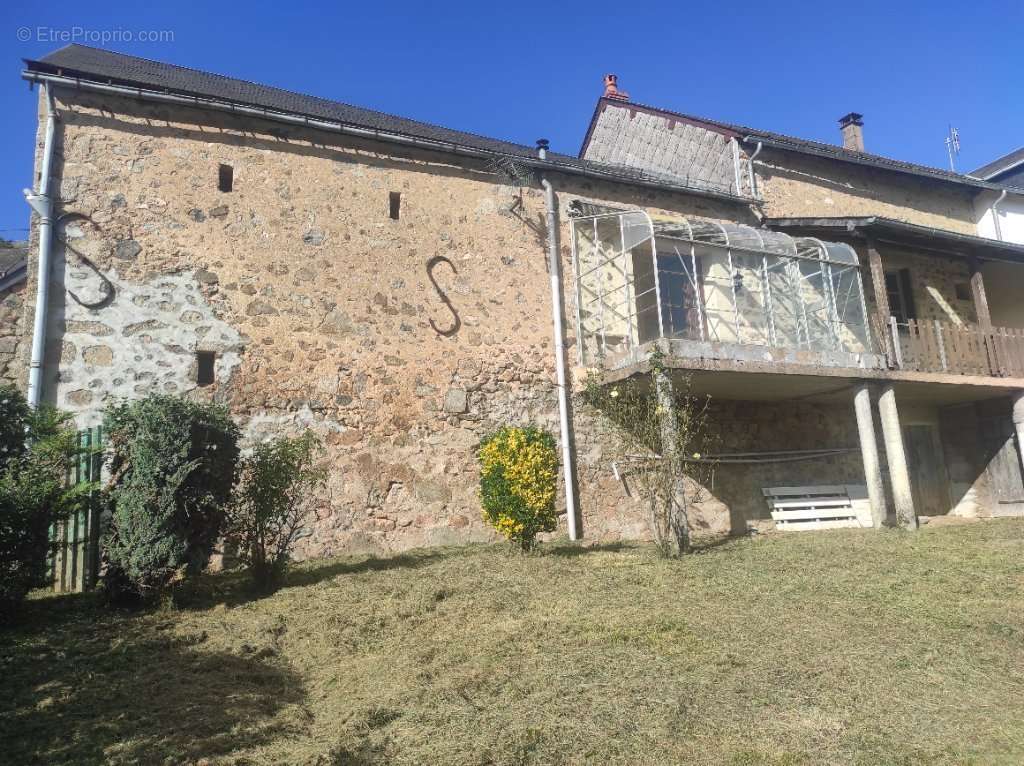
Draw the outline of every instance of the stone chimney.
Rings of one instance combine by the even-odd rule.
[[[844,148],[864,152],[863,129],[863,115],[852,112],[839,119],[839,123],[843,139],[843,144]]]
[[[614,74],[605,74],[604,81],[605,88],[603,96],[606,98],[623,101],[629,101],[629,94],[618,89],[617,84],[618,77]]]

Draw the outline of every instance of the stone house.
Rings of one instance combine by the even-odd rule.
[[[904,519],[921,514],[990,515],[1024,508],[1011,409],[1024,380],[1020,333],[1008,290],[985,290],[990,268],[1001,282],[1016,279],[1024,248],[974,235],[974,202],[995,185],[839,147],[816,144],[632,104],[609,83],[578,157],[517,145],[202,72],[71,45],[27,65],[22,76],[40,88],[36,194],[19,344],[20,381],[34,398],[74,411],[83,427],[97,422],[105,401],[159,391],[212,399],[229,405],[250,441],[309,427],[324,436],[332,469],[327,493],[302,542],[307,556],[490,539],[479,517],[474,447],[485,432],[506,423],[537,422],[560,434],[561,395],[595,367],[609,385],[643,371],[654,343],[667,347],[673,372],[712,397],[724,455],[750,458],[723,462],[695,521],[700,532],[740,532],[769,518],[763,486],[827,484],[866,488],[877,524],[895,507]],[[592,540],[645,536],[647,522],[611,468],[592,412],[578,403],[564,408],[574,439],[561,439],[575,514],[563,522]],[[49,252],[44,335],[32,338],[41,252]],[[564,314],[564,358],[553,340],[554,307]],[[558,359],[572,367],[562,387]]]

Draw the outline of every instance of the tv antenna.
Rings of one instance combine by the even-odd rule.
[[[956,172],[955,159],[959,154],[960,150],[959,132],[956,128],[950,126],[945,142],[949,159],[951,171]]]

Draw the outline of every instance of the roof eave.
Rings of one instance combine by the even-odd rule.
[[[902,238],[904,244],[925,241],[929,249],[961,257],[975,256],[983,260],[1006,261],[1024,265],[1024,245],[965,234],[878,216],[860,217],[808,217],[766,218],[763,223],[770,228],[838,233],[883,239],[886,233],[892,238],[888,241],[897,241]]]

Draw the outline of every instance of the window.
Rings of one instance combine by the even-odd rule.
[[[666,338],[684,338],[697,339],[701,338],[699,300],[696,287],[703,285],[702,272],[702,260],[699,256],[696,260],[697,272],[695,280],[689,273],[692,268],[689,258],[680,259],[676,254],[663,255],[657,254],[659,290],[663,328]]]
[[[703,287],[703,260],[699,255],[696,259],[696,275],[692,274],[693,262],[688,254],[682,257],[671,251],[657,252],[657,280],[653,272],[650,254],[636,252],[632,253],[632,263],[634,310],[639,342],[644,343],[658,338],[663,328],[665,338],[701,339],[706,333],[706,322],[702,334],[700,304]]]
[[[394,220],[399,220],[400,216],[401,198],[401,192],[389,192],[389,217]]]
[[[902,269],[885,273],[885,286],[888,297],[891,315],[896,318],[898,324],[906,325],[908,320],[917,318],[913,297],[913,292],[909,269]]]
[[[222,192],[231,192],[233,188],[233,170],[232,166],[224,164],[219,164],[218,183],[218,189]]]
[[[215,382],[215,361],[216,357],[215,352],[209,351],[197,351],[196,355],[197,363],[197,382],[198,386],[203,387],[209,386]]]

